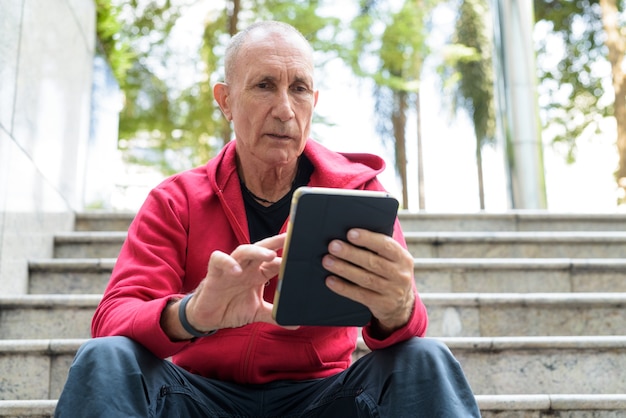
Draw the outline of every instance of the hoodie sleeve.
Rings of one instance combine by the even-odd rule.
[[[187,248],[187,212],[178,202],[185,202],[184,195],[175,199],[164,193],[162,188],[157,187],[148,197],[130,227],[127,238],[121,249],[108,286],[92,320],[92,335],[96,337],[116,335],[127,336],[142,344],[160,358],[164,358],[173,355],[186,346],[190,342],[172,342],[162,329],[160,325],[161,314],[169,301],[181,296],[188,289],[183,289]]]
[[[407,324],[394,332],[386,338],[382,340],[373,337],[372,332],[371,325],[364,326],[362,334],[364,341],[371,350],[375,350],[385,348],[397,343],[404,341],[413,337],[423,337],[427,331],[428,321],[427,310],[420,298],[416,288],[415,282],[413,279],[413,291],[415,295],[415,300],[412,312]],[[394,239],[400,243],[404,248],[408,248],[398,220],[397,219],[394,228]]]

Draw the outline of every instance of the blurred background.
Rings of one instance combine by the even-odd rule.
[[[223,48],[232,33],[258,19],[285,20],[300,29],[318,52],[318,84],[321,94],[312,137],[333,149],[349,152],[372,152],[383,156],[389,164],[383,182],[411,210],[458,212],[483,210],[540,209],[581,212],[617,210],[624,194],[617,184],[625,170],[620,167],[614,79],[623,82],[624,48],[609,42],[610,29],[623,39],[624,23],[623,4],[594,1],[540,1],[530,2],[478,0],[310,1],[182,1],[138,2],[97,1],[99,45],[113,68],[123,94],[120,118],[119,147],[128,174],[118,180],[114,197],[108,200],[113,207],[136,207],[144,195],[137,190],[140,170],[151,186],[163,175],[202,164],[233,135],[210,96],[212,84],[221,78]],[[621,74],[612,71],[611,48],[615,49]],[[615,18],[612,30],[606,23]]]
[[[320,93],[312,137],[337,151],[376,153],[388,162],[382,181],[407,210],[441,212],[506,211],[512,209],[549,210],[561,212],[611,212],[621,210],[626,182],[626,145],[625,16],[623,0],[539,0],[524,2],[509,0],[348,0],[344,1],[224,0],[94,0],[0,0],[0,211],[81,211],[86,209],[137,210],[149,189],[172,173],[203,164],[232,138],[232,130],[213,101],[211,86],[222,77],[224,47],[234,32],[259,19],[283,20],[297,27],[310,41],[317,52],[317,80]]]
[[[388,162],[382,181],[408,210],[439,212],[505,211],[519,209],[571,212],[612,212],[622,210],[626,183],[626,136],[625,25],[624,0],[536,0],[530,3],[511,0],[347,0],[343,1],[225,0],[99,0],[91,1],[67,0],[0,0],[0,211],[136,210],[150,188],[172,173],[206,163],[232,136],[231,127],[223,118],[212,97],[211,85],[222,78],[223,49],[231,35],[257,19],[283,20],[299,28],[317,51],[317,80],[320,93],[312,137],[338,152],[375,152]]]

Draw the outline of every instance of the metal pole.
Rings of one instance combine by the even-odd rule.
[[[496,79],[496,97],[498,122],[500,135],[504,144],[506,163],[508,169],[510,201],[511,207],[515,209],[546,209],[547,205],[543,159],[543,153],[538,112],[536,67],[532,33],[534,18],[533,2],[529,0],[492,0],[494,21],[494,41],[495,49],[494,60]]]

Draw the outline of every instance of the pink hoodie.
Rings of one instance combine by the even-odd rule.
[[[130,227],[108,286],[92,321],[92,333],[94,337],[121,335],[135,339],[161,358],[172,357],[173,362],[194,373],[216,379],[255,384],[285,379],[298,380],[325,377],[348,368],[355,347],[358,330],[352,327],[302,327],[297,330],[287,330],[267,323],[255,323],[235,329],[222,329],[210,337],[182,342],[171,342],[160,326],[160,315],[169,299],[192,292],[205,276],[210,255],[216,249],[230,254],[238,245],[250,242],[246,217],[235,161],[236,141],[232,141],[205,166],[174,175],[152,190]],[[309,139],[303,152],[315,168],[308,185],[354,189],[384,190],[376,177],[384,168],[384,161],[377,156],[366,154],[342,154],[331,151]],[[418,296],[408,325],[381,341],[370,336],[368,325],[362,330],[365,343],[373,350],[386,347],[414,336],[424,336],[428,322],[426,309]],[[265,300],[273,301],[276,282],[275,277],[266,288]],[[397,220],[393,238],[407,247]]]

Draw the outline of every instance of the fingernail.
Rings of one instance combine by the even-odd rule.
[[[331,253],[335,253],[341,251],[342,246],[341,245],[339,242],[335,241],[334,241],[329,245],[329,249]]]
[[[360,235],[358,231],[353,229],[348,232],[348,237],[351,239],[358,239],[359,235]]]

